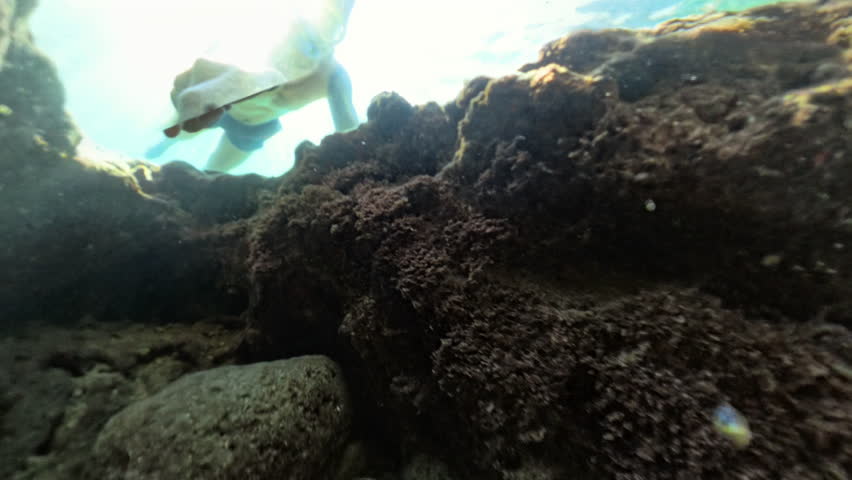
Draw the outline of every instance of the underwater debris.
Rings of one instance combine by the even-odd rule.
[[[783,260],[783,256],[779,254],[766,254],[761,260],[761,265],[768,268],[772,268],[776,267],[781,264],[782,260]]]
[[[737,410],[728,403],[720,405],[714,412],[713,419],[714,426],[716,430],[732,442],[736,447],[741,449],[746,447],[750,444],[752,437],[752,433],[745,417]]]
[[[0,117],[6,117],[10,116],[14,113],[12,109],[7,105],[4,104],[0,104]]]
[[[49,144],[41,134],[34,134],[32,138],[35,145],[36,145],[46,151],[50,150],[50,146]]]

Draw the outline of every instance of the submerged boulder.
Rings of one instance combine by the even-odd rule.
[[[340,454],[347,438],[352,413],[341,371],[332,361],[320,355],[241,366],[228,366],[186,375],[152,396],[132,404],[114,416],[104,427],[95,444],[94,457],[97,468],[91,478],[120,479],[206,478],[213,479],[281,478],[311,480],[330,478],[334,471],[334,459]]]

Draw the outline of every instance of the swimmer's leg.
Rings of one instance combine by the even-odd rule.
[[[147,159],[152,160],[161,156],[170,148],[180,140],[175,137],[170,137],[166,136],[157,143],[151,146],[145,151],[144,156]],[[174,125],[178,123],[178,118],[177,113],[171,116],[171,121],[166,125]]]
[[[244,124],[225,113],[215,125],[223,128],[224,132],[217,147],[211,155],[206,165],[205,170],[225,172],[237,167],[250,157],[253,152],[263,147],[266,140],[281,131],[281,125],[278,119],[255,125]]]
[[[232,144],[227,135],[223,134],[220,139],[219,143],[214,151],[209,158],[204,170],[220,172],[227,172],[237,167],[250,157],[253,152],[249,152],[241,150]]]
[[[169,138],[167,137],[156,144],[150,147],[145,151],[144,156],[147,159],[152,160],[159,157],[164,154],[167,150],[178,141],[174,138]]]
[[[337,132],[344,132],[352,130],[358,127],[359,123],[352,99],[352,89],[351,80],[347,72],[341,65],[337,64],[329,79],[327,97],[335,127]]]

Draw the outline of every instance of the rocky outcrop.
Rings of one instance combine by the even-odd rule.
[[[333,477],[335,464],[328,459],[336,459],[345,444],[351,419],[350,405],[339,367],[325,357],[313,356],[242,366],[228,366],[187,375],[150,397],[129,406],[111,418],[102,430],[94,447],[97,474],[90,472],[91,478],[115,479],[134,478],[209,478],[214,479],[281,478],[311,480]]]
[[[84,142],[64,108],[64,93],[53,63],[33,45],[26,18],[35,6],[35,0],[0,0],[0,266],[0,329],[16,328],[34,317],[71,323],[86,315],[112,319],[129,318],[168,322],[204,316],[202,312],[241,311],[246,303],[245,287],[220,281],[226,273],[222,254],[206,232],[211,225],[249,216],[258,208],[257,192],[269,187],[269,182],[259,177],[246,177],[236,182],[229,178],[208,178],[178,164],[166,168],[168,180],[155,187],[150,181],[160,168],[102,151]],[[195,192],[221,201],[198,206]],[[152,286],[162,281],[172,286],[163,290]],[[232,253],[238,250],[229,239],[225,241]]]
[[[411,458],[434,458],[438,477],[523,479],[604,478],[841,478],[852,470],[852,345],[850,196],[852,4],[841,1],[765,7],[738,15],[717,14],[668,22],[652,31],[580,32],[552,42],[516,76],[474,79],[450,105],[412,106],[395,94],[379,95],[369,110],[369,122],[356,131],[299,147],[295,169],[280,178],[209,176],[178,164],[160,168],[79,150],[66,162],[74,172],[79,211],[38,206],[53,222],[39,223],[28,238],[41,240],[38,251],[27,242],[6,259],[23,282],[6,282],[24,320],[35,284],[52,300],[41,314],[91,312],[96,322],[122,316],[142,322],[197,319],[203,324],[241,315],[239,347],[232,331],[218,358],[184,365],[179,374],[221,363],[324,354],[338,362],[346,376],[353,402],[352,435],[388,461],[381,469],[392,470]],[[713,411],[727,402],[748,418],[754,441],[739,450],[713,428]],[[81,225],[73,237],[116,255],[69,256],[69,244],[49,243],[58,225]],[[93,375],[94,362],[72,355],[60,364],[82,376]],[[62,457],[62,450],[42,441],[38,453]],[[103,194],[118,211],[91,207]],[[115,402],[120,409],[136,399],[126,395]],[[1,405],[10,412],[18,401],[12,397]],[[378,475],[377,462],[360,470]],[[69,278],[82,289],[67,289]]]
[[[67,373],[55,368],[41,368],[28,371],[26,375],[14,381],[11,377],[13,372],[4,368],[0,376],[0,385],[2,389],[0,396],[0,412],[2,419],[0,426],[0,477],[9,478],[20,468],[24,466],[24,461],[28,456],[43,453],[50,449],[55,428],[62,420],[73,391],[72,380]],[[4,358],[4,366],[13,364],[9,358]],[[9,353],[3,352],[4,357]]]
[[[848,303],[850,170],[849,2],[822,6],[766,7],[741,16],[717,15],[668,23],[651,32],[614,31],[581,33],[553,42],[521,75],[473,81],[452,106],[410,108],[400,98],[381,98],[367,127],[300,152],[295,170],[282,179],[282,194],[252,238],[249,346],[261,357],[335,348],[341,337],[354,349],[355,369],[400,422],[398,436],[432,440],[434,448],[486,478],[586,478],[817,477],[850,468],[850,347]],[[745,413],[759,439],[743,454],[712,430],[712,409],[727,401]],[[443,132],[458,121],[457,137],[420,131]]]
[[[233,353],[239,341],[240,323],[234,318],[209,319],[193,324],[174,324],[152,328],[143,324],[110,323],[107,327],[90,317],[71,326],[30,325],[17,335],[0,337],[0,474],[0,478],[37,479],[86,478],[84,468],[92,464],[92,449],[98,434],[110,417],[129,404],[154,394],[185,374],[233,362]]]

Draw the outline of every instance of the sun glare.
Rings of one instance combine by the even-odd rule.
[[[86,135],[99,145],[137,157],[158,140],[173,111],[169,96],[174,76],[190,67],[194,59],[216,47],[226,47],[227,54],[244,65],[261,64],[281,30],[294,15],[318,16],[317,2],[277,2],[266,0],[217,1],[213,0],[150,0],[143,2],[121,2],[113,0],[54,0],[43,2],[32,19],[37,44],[56,61],[67,92],[67,107]],[[382,91],[395,90],[413,104],[451,101],[466,80],[481,74],[498,75],[509,73],[525,62],[534,60],[538,47],[580,22],[572,14],[574,6],[542,0],[519,3],[513,0],[474,1],[442,0],[423,2],[392,0],[360,0],[355,3],[344,41],[337,47],[336,56],[352,76],[356,109],[363,121],[371,98]],[[334,129],[325,102],[321,101],[283,117],[283,131],[234,173],[280,174],[291,167],[294,148],[304,139],[317,143]],[[201,167],[218,139],[218,132],[210,131],[174,146],[162,160],[180,159]],[[540,26],[551,24],[550,30]]]

